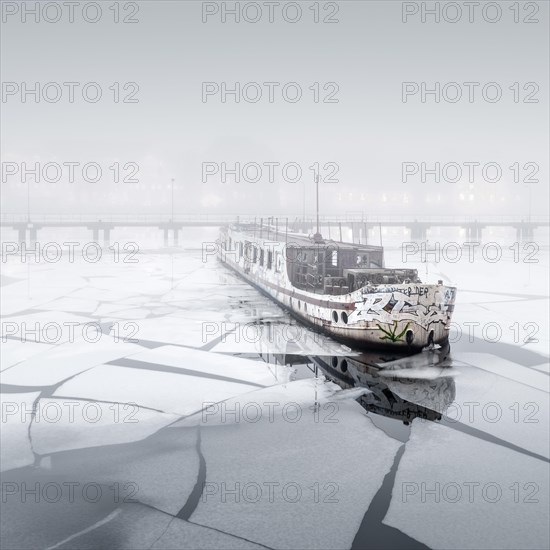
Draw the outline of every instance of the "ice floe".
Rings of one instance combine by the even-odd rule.
[[[440,425],[415,420],[405,453],[400,462],[394,485],[391,502],[384,523],[396,528],[432,548],[455,549],[540,549],[549,547],[549,470],[547,462],[489,443]]]

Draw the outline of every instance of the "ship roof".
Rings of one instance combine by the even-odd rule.
[[[307,235],[290,231],[272,226],[253,224],[235,224],[230,226],[232,230],[243,233],[255,239],[263,238],[267,241],[272,241],[286,242],[289,247],[313,248],[317,249],[321,246],[334,246],[341,250],[344,249],[360,251],[383,251],[383,247],[374,245],[351,243],[324,238],[321,242],[314,240],[313,235]]]

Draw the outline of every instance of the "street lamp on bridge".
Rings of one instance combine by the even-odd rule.
[[[172,224],[174,221],[174,183],[175,179],[173,177],[171,180],[171,218],[170,220]]]

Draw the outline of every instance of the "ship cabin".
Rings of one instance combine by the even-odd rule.
[[[417,270],[408,269],[386,269],[384,265],[383,248],[379,246],[363,245],[326,240],[315,242],[310,239],[291,243],[290,238],[286,251],[287,275],[293,286],[302,290],[319,294],[340,295],[346,294],[367,286],[381,284],[399,284],[405,282],[416,282],[418,278]]]
[[[367,286],[385,284],[419,283],[417,269],[388,269],[384,267],[383,247],[379,246],[354,244],[308,237],[302,234],[273,232],[261,235],[266,244],[265,248],[259,245],[257,232],[251,232],[250,240],[246,239],[246,231],[239,227],[241,239],[233,239],[228,235],[223,245],[224,250],[234,250],[238,260],[243,259],[245,273],[250,271],[251,264],[257,263],[261,269],[266,271],[273,270],[277,272],[283,269],[285,264],[288,279],[294,288],[318,294],[343,295]],[[280,250],[274,249],[269,245],[278,240],[282,246]]]

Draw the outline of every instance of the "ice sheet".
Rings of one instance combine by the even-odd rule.
[[[34,463],[34,455],[29,436],[29,426],[31,422],[33,404],[40,393],[32,392],[30,393],[20,393],[0,394],[0,405],[2,412],[2,424],[0,432],[0,471],[4,471],[25,466]]]
[[[62,477],[82,481],[91,480],[111,487],[118,483],[120,503],[137,501],[172,515],[177,515],[184,506],[197,482],[199,471],[199,459],[196,449],[198,433],[196,429],[173,431],[161,430],[147,438],[128,442],[125,437],[117,441],[116,436],[106,436],[103,446],[86,448],[72,453],[59,453],[51,457],[51,465],[43,474],[51,478]],[[148,426],[139,428],[144,433]]]
[[[166,365],[200,373],[206,373],[218,376],[231,378],[241,382],[248,382],[265,386],[271,385],[288,381],[291,370],[287,367],[267,364],[262,362],[248,360],[231,356],[227,356],[173,346],[163,346],[155,349],[141,351],[132,355],[129,359],[155,364]]]
[[[139,405],[174,414],[187,415],[202,409],[203,403],[221,401],[240,393],[248,392],[256,388],[254,385],[181,374],[136,368],[119,367],[110,365],[103,365],[94,368],[61,385],[53,396],[60,395],[86,399],[95,399],[125,403],[133,402]]]
[[[30,342],[23,342],[16,340],[8,339],[4,342],[3,340],[0,350],[0,372],[18,363],[38,354],[43,353],[52,348],[54,344],[49,344]]]
[[[488,354],[476,353],[456,353],[452,355],[454,359],[474,366],[479,369],[482,369],[515,381],[521,384],[528,385],[532,387],[546,392],[550,392],[550,378],[546,375],[542,374],[533,368],[518,367],[517,363],[500,358],[496,359]]]
[[[85,286],[85,281],[78,277],[67,277],[62,281],[52,281],[52,278],[57,278],[58,273],[52,269],[48,270],[42,270],[38,273],[34,273],[31,277],[31,284],[26,280],[13,283],[0,289],[1,298],[0,302],[1,306],[2,315],[13,315],[17,313],[31,309],[37,309],[51,301],[65,296],[70,292],[78,288]]]
[[[169,527],[155,543],[151,546],[151,550],[164,550],[168,549],[177,550],[209,550],[216,549],[233,550],[260,549],[265,547],[253,543],[244,539],[191,523],[182,521],[176,519],[170,523]]]
[[[49,386],[54,385],[67,378],[81,372],[91,367],[111,360],[120,358],[140,350],[141,348],[134,344],[121,342],[115,343],[107,335],[103,335],[100,341],[94,343],[81,341],[69,342],[34,356],[2,372],[2,383],[7,384],[37,386]]]
[[[383,522],[402,531],[432,548],[455,549],[540,549],[549,547],[549,471],[547,463],[488,442],[484,442],[441,425],[415,420],[405,453],[400,462],[393,490],[391,504]]]
[[[43,398],[38,401],[37,405],[39,413],[32,424],[30,432],[34,449],[38,454],[45,455],[57,452],[88,447],[118,444],[141,440],[147,437],[176,420],[177,416],[149,410],[127,403],[111,403],[91,402],[65,397],[59,399]]]
[[[454,382],[452,386],[454,393],[449,401],[445,396],[424,402],[422,392],[414,402],[444,413],[453,423],[463,424],[466,429],[476,429],[543,456],[549,457],[550,418],[549,392],[528,385],[537,375],[524,367],[517,367],[525,370],[526,384],[521,383],[502,375],[469,365],[455,363],[448,373]],[[392,385],[392,391],[404,399],[412,400],[414,384],[409,384],[409,388]],[[494,365],[488,368],[497,372],[501,360],[487,355],[484,359],[484,365]]]
[[[346,549],[350,547],[365,512],[390,467],[399,444],[373,425],[357,402],[345,400],[339,403],[334,422],[328,422],[328,412],[322,408],[318,422],[312,410],[304,406],[301,419],[293,423],[276,414],[272,423],[266,414],[257,422],[242,422],[202,428],[202,451],[206,461],[206,486],[201,500],[190,520],[223,530],[273,548],[317,548]],[[259,403],[273,399],[273,390],[284,390],[280,386],[255,392],[254,399]],[[304,386],[292,382],[282,403],[294,400],[293,388],[298,387],[298,395],[303,395]],[[224,488],[228,491],[240,487],[238,500],[230,495],[222,496]],[[314,403],[311,385],[309,406]],[[245,486],[249,487],[250,493],[242,493]],[[272,482],[273,492],[270,498],[269,487]]]
[[[199,348],[205,345],[201,321],[190,320],[175,316],[139,320],[138,325],[138,331],[135,337],[141,340],[150,340],[162,343],[177,344]]]
[[[93,318],[62,311],[40,311],[38,312],[28,312],[3,318],[1,326],[2,337],[7,339],[8,336],[23,345],[36,343],[51,344],[60,344],[73,340],[83,340],[83,324],[95,322]],[[94,332],[89,333],[94,336]]]

